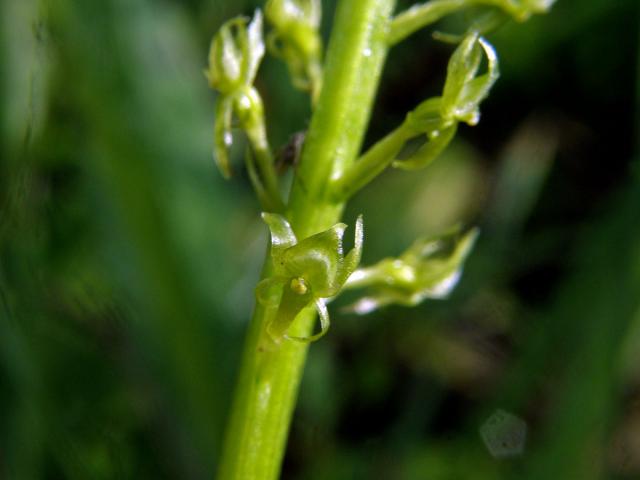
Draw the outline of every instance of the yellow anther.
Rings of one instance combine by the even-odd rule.
[[[290,285],[291,290],[298,294],[299,295],[303,295],[307,293],[308,291],[308,287],[304,279],[300,277],[296,277],[291,280]]]

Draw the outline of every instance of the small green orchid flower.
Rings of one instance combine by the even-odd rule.
[[[274,28],[268,38],[268,45],[271,53],[283,59],[287,64],[295,87],[304,90],[311,90],[313,99],[317,98],[319,92],[322,70],[321,66],[322,42],[319,31],[321,16],[321,0],[268,0],[265,9],[266,17]]]
[[[389,304],[398,304],[408,306],[415,306],[427,298],[436,299],[447,297],[459,281],[465,261],[473,246],[478,234],[478,229],[473,229],[461,235],[459,229],[455,229],[438,236],[418,240],[398,258],[387,258],[370,267],[360,268],[353,273],[344,287],[349,289],[366,288],[371,289],[372,294],[362,298],[347,309],[360,314],[365,314]]]
[[[220,93],[217,106],[214,133],[214,156],[221,172],[227,179],[232,175],[227,151],[232,142],[232,117],[235,115],[241,128],[246,131],[249,138],[255,137],[260,141],[267,136],[264,132],[264,116],[262,100],[258,92],[252,85],[265,51],[262,35],[262,13],[257,9],[251,22],[245,17],[238,17],[225,23],[214,37],[211,44],[209,55],[209,66],[205,73],[211,87]]]
[[[262,13],[257,9],[251,22],[245,17],[237,17],[224,23],[212,40],[209,53],[209,66],[205,73],[211,87],[224,95],[230,95],[245,87],[250,86],[254,80],[265,51],[262,35]]]
[[[442,98],[441,109],[442,117],[446,124],[451,124],[456,121],[462,121],[472,126],[477,124],[480,118],[479,107],[480,102],[486,98],[491,88],[498,78],[499,73],[497,56],[493,47],[475,31],[465,37],[450,59]],[[477,76],[482,58],[483,51],[488,61],[487,73]]]
[[[427,140],[423,146],[407,159],[394,161],[392,165],[397,168],[413,170],[425,167],[443,152],[456,134],[458,122],[464,122],[472,126],[477,124],[480,118],[479,105],[487,96],[491,88],[499,76],[498,61],[493,47],[476,32],[472,32],[465,37],[451,57],[442,96],[428,99],[408,114],[402,127],[406,130],[408,138],[426,134]],[[477,76],[481,64],[483,51],[487,59],[487,73]]]
[[[358,217],[355,227],[355,239],[353,249],[345,256],[343,252],[342,239],[347,225],[339,223],[327,230],[298,241],[290,225],[284,217],[278,214],[265,213],[261,216],[271,231],[271,255],[274,271],[272,276],[261,281],[256,288],[257,300],[266,307],[273,309],[274,316],[267,326],[267,331],[277,343],[283,338],[304,342],[315,341],[327,332],[330,322],[325,300],[338,294],[349,277],[355,270],[360,262],[363,239],[363,227],[362,216]],[[301,311],[312,306],[316,308],[320,319],[321,331],[317,334],[304,338],[287,335],[287,331]]]
[[[211,44],[209,56],[209,66],[205,73],[211,87],[220,93],[216,108],[214,131],[214,157],[219,170],[226,179],[232,175],[228,151],[233,141],[232,130],[233,117],[237,118],[237,123],[247,136],[252,150],[245,155],[250,180],[264,209],[271,211],[283,211],[284,205],[279,190],[274,163],[267,136],[263,103],[260,95],[253,85],[261,61],[265,51],[262,32],[263,26],[262,13],[257,9],[252,20],[245,17],[238,17],[225,23],[214,37]]]

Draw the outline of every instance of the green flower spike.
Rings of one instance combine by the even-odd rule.
[[[346,225],[340,222],[327,230],[311,236],[298,242],[287,220],[279,214],[262,213],[262,217],[271,231],[271,254],[274,271],[274,275],[261,281],[256,288],[257,300],[266,307],[273,309],[273,318],[267,325],[267,331],[277,343],[283,338],[303,342],[309,342],[319,339],[327,332],[330,322],[325,300],[338,294],[349,277],[356,269],[360,261],[363,241],[363,223],[360,215],[356,222],[354,248],[345,256],[343,252],[342,241]],[[309,337],[297,337],[288,335],[287,331],[301,311],[315,305],[320,319],[321,332]]]
[[[346,309],[361,314],[365,314],[389,304],[398,304],[406,306],[415,306],[427,298],[438,299],[447,297],[459,281],[465,261],[473,246],[478,234],[478,229],[473,229],[462,235],[457,227],[443,235],[418,240],[398,258],[387,258],[370,267],[358,269],[351,275],[345,287],[350,289],[367,288],[372,292]]]
[[[217,104],[214,134],[214,154],[219,169],[226,178],[232,176],[228,155],[228,149],[232,142],[232,118],[234,114],[238,117],[240,127],[245,130],[249,136],[262,137],[264,128],[264,117],[262,101],[259,94],[252,85],[265,50],[262,35],[262,13],[257,9],[252,20],[244,17],[238,17],[225,23],[214,37],[211,44],[209,55],[209,66],[205,73],[211,87],[221,93]]]
[[[268,45],[271,53],[283,59],[287,64],[295,87],[304,90],[311,90],[314,100],[319,93],[322,71],[321,65],[322,47],[322,42],[319,32],[319,28],[321,17],[321,0],[269,0],[266,5],[265,10],[267,18],[274,28],[268,38]]]
[[[499,76],[498,61],[494,48],[474,31],[464,38],[450,59],[442,97],[437,97],[426,100],[408,114],[403,125],[409,137],[425,134],[427,139],[424,145],[407,159],[394,161],[392,165],[397,168],[412,170],[423,168],[441,154],[455,136],[458,123],[462,121],[472,126],[477,124],[480,118],[479,105],[487,96],[491,88]],[[477,76],[482,60],[483,52],[487,59],[487,73]]]

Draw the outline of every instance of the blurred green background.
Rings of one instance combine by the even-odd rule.
[[[394,307],[363,317],[339,313],[340,302],[331,305],[333,325],[329,335],[311,347],[283,470],[283,479],[640,479],[640,174],[638,170],[640,103],[640,8],[638,0],[560,0],[551,13],[524,24],[509,24],[489,37],[500,55],[502,77],[483,106],[480,125],[462,129],[454,145],[432,166],[416,174],[388,171],[354,199],[345,216],[347,223],[363,212],[366,231],[364,264],[401,253],[418,235],[433,234],[457,222],[480,226],[482,234],[457,290],[447,301],[431,301],[413,309]],[[210,37],[226,18],[251,11],[261,2],[238,0],[3,0],[0,4],[0,479],[212,479],[241,348],[267,235],[244,172],[228,183],[220,178],[211,157],[214,96],[203,77]],[[368,145],[398,123],[421,100],[440,93],[451,45],[435,42],[425,30],[391,50],[367,139]],[[272,145],[279,146],[309,122],[307,97],[291,88],[284,64],[267,57],[257,81],[265,102]],[[522,446],[513,423],[487,424],[496,410],[507,412],[526,423],[526,441],[520,454],[502,456],[494,447]],[[325,1],[324,30],[328,36],[335,2]],[[459,17],[436,28],[459,32]]]

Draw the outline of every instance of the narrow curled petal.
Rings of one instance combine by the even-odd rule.
[[[242,50],[233,35],[233,30],[244,28],[245,19],[239,17],[229,21],[224,24],[213,38],[211,44],[209,54],[209,65],[205,74],[209,81],[210,86],[225,94],[229,93],[235,89],[241,77],[243,66]]]
[[[314,303],[317,311],[320,322],[321,331],[316,334],[311,335],[307,337],[302,337],[292,336],[285,333],[285,338],[303,343],[308,343],[316,341],[324,336],[328,332],[330,325],[330,318],[325,304],[322,299],[316,299]]]
[[[442,117],[445,122],[463,121],[474,126],[479,120],[479,104],[488,94],[490,89],[498,78],[499,74],[497,57],[493,48],[487,41],[477,35],[476,31],[466,36],[454,53],[450,61],[442,99],[441,112]],[[483,51],[487,59],[488,66],[486,74],[476,77],[482,58]]]
[[[499,70],[497,56],[492,46],[483,38],[479,38],[478,42],[481,46],[485,53],[488,61],[488,68],[486,73],[472,80],[463,88],[454,112],[455,117],[472,125],[476,124],[479,119],[479,105],[488,95],[490,90],[499,77]]]
[[[447,75],[443,91],[441,111],[445,120],[452,116],[452,112],[455,108],[458,102],[459,97],[466,84],[474,78],[480,65],[481,59],[481,52],[477,42],[478,38],[478,32],[471,32],[462,41],[452,55],[449,61],[447,71]]]
[[[246,68],[244,74],[244,81],[246,85],[253,83],[261,61],[265,52],[265,47],[263,39],[263,19],[261,11],[257,9],[251,22],[247,28],[246,39]]]
[[[209,55],[209,65],[205,73],[211,87],[219,91],[224,95],[231,95],[239,89],[250,85],[254,80],[265,51],[262,29],[262,13],[257,9],[253,18],[248,24],[248,19],[244,17],[237,17],[225,23],[212,40]]]
[[[359,215],[356,221],[355,228],[354,247],[346,256],[340,267],[334,283],[330,292],[331,296],[336,295],[346,282],[351,275],[357,268],[361,259],[364,236],[363,223],[363,219],[362,215]]]
[[[271,235],[271,246],[272,256],[277,257],[281,255],[282,251],[296,244],[297,240],[293,231],[290,225],[284,216],[277,214],[262,212],[262,218],[269,228]]]

